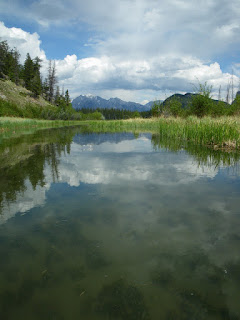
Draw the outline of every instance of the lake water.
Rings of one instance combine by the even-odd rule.
[[[0,149],[0,319],[51,320],[91,319],[160,320],[240,319],[240,184],[239,155],[184,145],[171,141],[161,141],[161,137],[147,133],[90,133],[80,128],[64,128],[66,129],[42,130],[37,133],[1,142]]]

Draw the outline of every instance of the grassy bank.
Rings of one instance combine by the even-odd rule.
[[[240,143],[240,117],[222,117],[217,119],[208,117],[199,118],[191,116],[185,119],[172,117],[168,118],[161,118],[126,120],[112,121],[103,121],[99,122],[95,121],[88,121],[89,128],[94,131],[101,132],[112,131],[116,132],[118,131],[149,132],[158,133],[165,138],[192,142],[198,145],[210,146],[215,148],[232,149],[239,149]]]
[[[4,117],[0,117],[0,140],[3,138],[9,138],[13,136],[17,136],[28,133],[32,133],[38,129],[53,128],[68,126],[72,126],[81,125],[84,123],[82,122],[78,121],[74,121],[52,120],[46,120],[28,119],[20,118]]]
[[[32,119],[55,120],[64,120],[75,121],[91,119],[92,120],[102,120],[102,114],[96,111],[94,113],[84,114],[82,112],[78,112],[72,108],[71,104],[67,104],[65,100],[59,100],[58,103],[52,104],[45,100],[42,96],[34,97],[32,92],[23,87],[12,82],[8,80],[0,80],[0,117],[12,117]]]
[[[158,133],[163,139],[173,139],[177,141],[187,141],[198,145],[202,145],[223,149],[240,149],[240,117],[222,117],[217,119],[208,117],[200,118],[191,116],[185,119],[172,117],[166,118],[137,119],[129,120],[97,121],[67,121],[57,120],[53,121],[47,120],[34,120],[18,118],[0,118],[0,136],[4,137],[33,131],[40,128],[46,128],[79,125],[84,125],[87,131],[100,132],[122,132],[126,131],[130,132],[147,132]]]

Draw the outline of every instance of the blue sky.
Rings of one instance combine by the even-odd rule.
[[[9,42],[10,46],[17,46],[23,61],[28,51],[33,58],[37,55],[42,58],[42,74],[46,72],[49,59],[56,60],[57,72],[59,85],[69,89],[72,98],[82,94],[88,94],[99,95],[105,98],[116,97],[126,100],[140,102],[164,98],[175,92],[183,93],[191,91],[198,82],[206,82],[213,87],[213,96],[216,96],[220,85],[222,89],[222,97],[224,97],[227,85],[231,78],[232,69],[234,73],[234,88],[236,92],[239,87],[240,65],[240,0],[229,1],[225,0],[160,0],[106,0],[100,3],[96,0],[45,1],[0,0],[0,38]]]

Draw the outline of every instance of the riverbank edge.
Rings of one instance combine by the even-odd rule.
[[[209,118],[211,117],[198,118],[190,115],[188,118],[174,118],[176,117],[161,118],[139,119],[98,121],[94,120],[79,121],[63,120],[43,120],[3,117],[0,118],[0,137],[5,138],[23,134],[27,132],[33,132],[40,129],[70,126],[87,126],[88,130],[95,132],[137,132],[135,133],[144,132],[157,133],[166,138],[192,142],[196,144],[208,146],[215,149],[230,150],[240,150],[240,117],[231,117]]]
[[[117,120],[99,121],[87,121],[88,128],[95,132],[133,132],[137,133],[144,132],[156,133],[165,139],[172,139],[180,141],[194,143],[192,144],[207,146],[211,148],[225,150],[227,151],[234,150],[240,151],[240,117],[231,117],[227,116],[218,118],[207,117],[199,118],[195,116],[190,116],[186,118],[167,117],[167,118],[162,117],[158,118],[142,119]]]
[[[5,139],[26,134],[33,133],[38,130],[53,128],[58,128],[60,127],[84,125],[83,121],[65,120],[49,120],[31,119],[11,117],[0,117],[0,139]]]

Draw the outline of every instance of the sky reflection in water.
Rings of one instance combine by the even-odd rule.
[[[7,319],[21,318],[30,319],[73,319],[80,317],[87,319],[238,319],[240,315],[239,300],[240,268],[239,205],[240,181],[238,173],[238,163],[231,167],[211,165],[207,160],[205,165],[196,160],[196,155],[180,148],[176,153],[160,147],[161,143],[149,134],[141,134],[136,137],[130,133],[106,134],[83,134],[64,129],[45,132],[44,138],[36,134],[27,141],[21,141],[7,149],[2,147],[1,185],[0,192],[1,209],[0,222],[0,253],[3,261],[0,266],[0,313]]]

